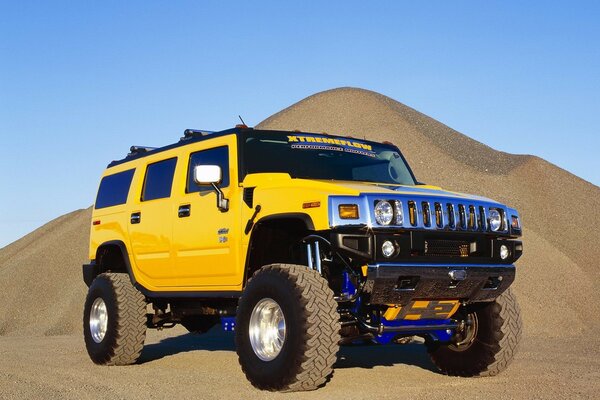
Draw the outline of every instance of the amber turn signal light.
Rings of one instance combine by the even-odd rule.
[[[343,204],[339,205],[339,215],[341,219],[358,219],[359,217],[358,205],[354,204]]]
[[[520,230],[520,222],[518,217],[513,215],[512,217],[511,215],[511,225],[512,229],[519,230]]]

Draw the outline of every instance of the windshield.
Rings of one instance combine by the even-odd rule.
[[[371,182],[390,184],[415,185],[415,181],[403,157],[395,146],[356,139],[324,135],[287,132],[265,131],[250,131],[243,138],[243,149],[244,174],[271,172],[289,173],[293,178]]]

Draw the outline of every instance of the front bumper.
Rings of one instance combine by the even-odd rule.
[[[336,251],[350,258],[362,260],[367,264],[390,263],[400,264],[411,263],[422,265],[433,264],[460,264],[511,265],[521,257],[523,250],[522,242],[505,237],[496,237],[480,233],[464,232],[408,232],[400,231],[396,232],[376,231],[361,232],[356,230],[346,230],[342,231],[331,231],[330,236],[330,241]],[[392,257],[385,257],[381,251],[381,245],[387,241],[391,241],[398,250]],[[508,248],[509,256],[505,259],[501,259],[500,250],[503,245]]]
[[[411,300],[426,299],[432,300],[449,299],[470,302],[491,301],[495,299],[511,285],[515,277],[515,265],[497,264],[449,264],[381,263],[368,265],[367,280],[363,290],[370,295],[370,304],[384,304],[407,305]]]

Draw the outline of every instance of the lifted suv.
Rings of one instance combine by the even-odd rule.
[[[95,363],[113,365],[135,364],[143,348],[146,329],[170,327],[180,323],[191,332],[205,332],[220,322],[226,330],[234,330],[239,363],[250,382],[258,388],[272,390],[311,390],[325,384],[331,377],[339,345],[358,342],[405,343],[415,336],[423,337],[434,364],[445,374],[465,376],[496,375],[512,360],[522,330],[516,298],[509,288],[515,277],[515,262],[522,254],[521,225],[517,211],[492,200],[443,190],[417,182],[399,149],[391,144],[323,134],[257,130],[240,126],[221,132],[187,130],[179,142],[160,148],[133,147],[126,158],[110,163],[100,182],[91,224],[90,263],[83,266],[83,277],[89,289],[84,311],[84,335],[88,353]]]

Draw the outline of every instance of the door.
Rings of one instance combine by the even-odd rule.
[[[187,160],[187,167],[183,176],[177,178],[181,180],[180,194],[176,203],[178,214],[173,227],[173,242],[175,257],[175,266],[180,285],[184,287],[192,287],[198,290],[229,290],[242,283],[243,269],[239,261],[240,209],[239,189],[237,181],[236,135],[231,135],[200,144],[190,151]],[[219,187],[229,201],[229,209],[225,211],[218,210],[216,193],[212,186],[198,186],[193,179],[193,168],[197,165],[220,165],[222,172],[222,179]]]
[[[134,203],[130,211],[129,232],[134,261],[141,276],[141,281],[155,287],[175,286],[177,282],[174,273],[171,242],[172,238],[173,203],[170,197],[177,158],[172,158],[152,163],[147,165],[144,178],[141,194],[138,201]]]

